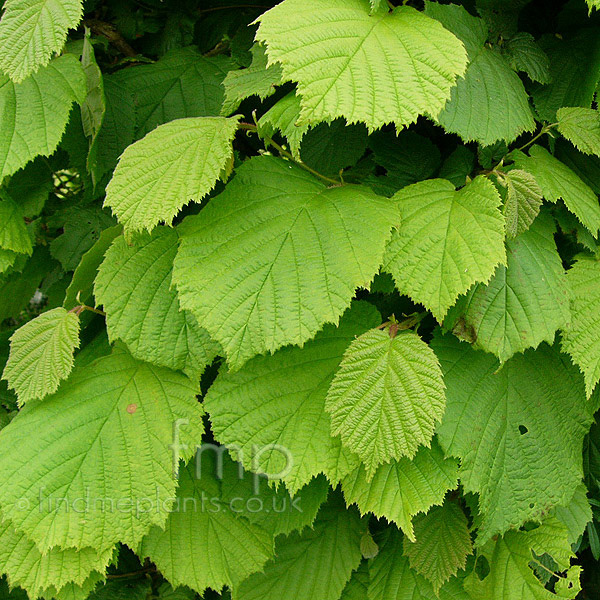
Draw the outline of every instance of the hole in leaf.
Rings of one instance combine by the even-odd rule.
[[[519,425],[519,431],[522,436],[528,432],[528,428],[523,425]]]

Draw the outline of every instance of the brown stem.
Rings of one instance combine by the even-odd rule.
[[[131,57],[137,56],[138,54],[123,37],[119,31],[112,24],[96,19],[86,19],[84,24],[90,28],[94,34],[106,37],[113,46],[126,56]]]
[[[78,316],[87,310],[88,311],[104,316],[107,314],[103,311],[86,305],[78,305],[68,311],[77,315]]]

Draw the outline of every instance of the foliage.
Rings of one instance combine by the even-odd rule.
[[[600,112],[600,2],[596,0],[263,0],[4,0],[0,22],[0,598],[19,600],[540,600],[600,597]]]

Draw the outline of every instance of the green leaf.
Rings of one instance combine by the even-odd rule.
[[[571,321],[568,327],[563,331],[562,346],[563,350],[568,353],[584,375],[586,391],[589,398],[600,379],[600,261],[598,257],[579,255],[573,266],[566,275],[572,291]]]
[[[506,221],[506,231],[507,239],[511,239],[528,230],[540,211],[543,193],[535,178],[529,173],[520,169],[514,169],[503,175],[503,182],[506,186],[507,195],[503,210]]]
[[[381,319],[375,308],[364,302],[354,303],[342,318],[338,327],[328,325],[311,341],[302,348],[294,347],[284,348],[272,356],[257,357],[235,373],[222,371],[207,393],[204,403],[211,420],[213,434],[218,441],[228,446],[234,458],[240,461],[246,469],[273,475],[278,474],[293,495],[320,472],[327,472],[340,453],[341,441],[331,436],[329,415],[324,410],[325,398],[330,384],[346,349],[355,336],[378,324]]]
[[[472,544],[466,516],[457,503],[446,500],[442,506],[434,506],[425,515],[417,515],[414,520],[414,532],[416,539],[415,543],[404,539],[403,554],[408,557],[411,568],[427,579],[432,585],[436,592],[449,578],[460,570],[465,568],[467,556],[472,553]]]
[[[278,130],[287,140],[292,154],[299,159],[299,151],[302,140],[309,128],[308,123],[300,124],[297,122],[300,114],[300,97],[293,91],[288,94],[276,102],[258,121],[258,134],[267,141]]]
[[[267,563],[263,573],[257,573],[248,578],[233,592],[236,600],[279,600],[283,598],[292,598],[296,600],[337,600],[351,576],[352,571],[357,568],[361,560],[360,539],[363,527],[356,511],[352,509],[346,510],[339,494],[333,493],[328,503],[321,508],[312,529],[305,529],[302,534],[292,533],[287,537],[279,536],[276,543],[276,558]]]
[[[506,263],[504,244],[504,219],[499,210],[501,199],[494,185],[486,177],[478,177],[457,192],[449,181],[437,179],[420,182],[403,189],[394,196],[399,206],[402,219],[400,228],[393,234],[384,259],[384,268],[393,275],[398,290],[428,308],[438,320],[442,320],[450,306],[474,283],[488,281],[497,265]]]
[[[525,131],[531,131],[536,127],[529,104],[529,99],[522,82],[506,60],[497,50],[486,45],[488,30],[483,20],[470,15],[464,7],[456,5],[444,5],[432,2],[426,2],[426,13],[437,20],[460,39],[464,43],[468,53],[469,63],[466,72],[452,90],[451,97],[444,109],[437,117],[438,122],[448,131],[460,135],[464,141],[476,141],[485,146],[490,145],[499,140],[512,141]]]
[[[83,9],[81,0],[7,0],[4,4],[4,12],[0,25],[0,69],[10,76],[13,81],[20,82],[50,62],[53,54],[61,51],[65,43],[68,30],[76,28],[81,20]]]
[[[27,229],[21,209],[4,190],[0,190],[0,248],[4,250],[31,255],[33,250],[31,238]]]
[[[429,446],[437,422],[441,420],[445,407],[444,383],[436,356],[426,343],[416,334],[410,331],[403,331],[392,337],[391,331],[372,329],[354,340],[348,348],[328,392],[325,407],[331,415],[331,430],[334,435],[340,435],[344,445],[359,456],[370,480],[380,464],[405,456],[412,458],[421,444]]]
[[[43,313],[20,328],[12,335],[10,355],[2,376],[16,392],[21,406],[27,401],[40,398],[53,393],[58,389],[60,381],[68,377],[73,367],[73,352],[79,345],[79,317],[74,313],[68,312],[63,308],[59,307]]]
[[[325,502],[329,489],[329,483],[324,475],[319,475],[303,487],[292,497],[284,486],[269,486],[267,477],[244,471],[240,468],[240,464],[223,457],[223,475],[221,486],[223,501],[231,502],[237,516],[242,516],[274,536],[281,534],[287,535],[293,531],[302,531],[305,527],[312,526],[321,505]],[[219,453],[225,447],[219,447]]]
[[[600,228],[600,205],[597,195],[568,167],[552,155],[543,147],[535,145],[529,150],[529,156],[519,153],[514,154],[515,162],[518,168],[526,170],[533,175],[547,200],[554,202],[561,198],[569,210],[574,213],[583,225],[585,225],[595,236]]]
[[[109,206],[127,231],[151,230],[162,221],[170,224],[181,208],[192,200],[199,201],[210,192],[232,158],[232,140],[237,130],[238,116],[230,119],[219,117],[200,117],[175,120],[160,126],[126,149],[120,159],[113,176],[106,190],[106,199],[104,205]]]
[[[368,562],[364,559],[360,564],[357,570],[353,572],[351,577],[343,591],[340,600],[365,600],[367,597],[367,593],[369,582]]]
[[[16,530],[23,531],[43,552],[53,547],[71,548],[93,547],[101,551],[120,541],[134,548],[152,524],[163,525],[173,501],[176,484],[173,474],[181,450],[181,458],[190,458],[202,434],[202,409],[195,399],[200,387],[178,373],[137,361],[122,350],[114,350],[112,354],[76,370],[54,395],[39,402],[29,402],[3,431],[0,437],[0,478],[4,483],[0,490],[0,499],[3,515],[11,520]],[[85,519],[80,518],[85,508]]]
[[[399,526],[411,541],[415,539],[412,522],[412,518],[419,512],[425,512],[433,505],[442,504],[447,490],[456,488],[457,482],[458,464],[456,460],[445,457],[437,442],[433,442],[431,448],[421,448],[412,460],[405,458],[380,466],[371,481],[367,479],[366,472],[362,466],[342,480],[342,489],[348,504],[356,503],[362,514],[370,512],[379,518],[383,517]]]
[[[593,517],[591,507],[587,497],[587,489],[584,483],[580,483],[576,489],[572,499],[566,505],[555,507],[552,512],[561,523],[566,526],[569,535],[568,540],[569,544],[576,544],[578,540],[583,534],[587,524],[591,521]]]
[[[591,422],[590,410],[586,403],[582,378],[566,357],[547,345],[516,355],[499,370],[497,360],[492,355],[474,351],[468,344],[460,342],[450,335],[431,342],[441,363],[447,390],[447,410],[438,431],[440,442],[446,453],[461,458],[460,478],[465,491],[479,493],[482,522],[478,535],[478,542],[481,546],[495,534],[519,527],[528,520],[538,520],[553,507],[569,502],[582,477],[581,455],[583,438]]]
[[[255,38],[266,45],[269,63],[281,63],[284,81],[297,81],[302,106],[301,120],[313,123],[344,117],[349,123],[363,121],[371,131],[393,121],[399,129],[415,121],[422,114],[437,115],[445,104],[457,77],[465,71],[466,54],[461,43],[438,23],[414,9],[406,6],[398,7],[392,12],[380,12],[370,17],[368,4],[362,0],[286,0],[259,17],[260,25]],[[354,86],[357,81],[362,82],[360,90]]]
[[[453,323],[454,334],[472,343],[474,347],[495,354],[503,363],[515,354],[531,347],[537,347],[542,341],[553,342],[556,331],[565,327],[570,322],[570,288],[554,241],[555,225],[549,214],[543,214],[538,217],[529,230],[507,242],[507,266],[500,266],[488,284],[478,284],[450,310],[447,326]]]
[[[48,156],[54,152],[65,129],[73,102],[83,102],[86,94],[85,78],[80,62],[72,55],[65,55],[51,61],[48,65],[18,84],[13,83],[6,75],[0,75],[0,103],[3,107],[3,117],[0,121],[0,180],[17,171],[38,155]]]
[[[118,225],[103,230],[98,239],[94,244],[82,257],[74,272],[70,283],[66,291],[63,303],[63,307],[69,310],[81,304],[85,305],[90,303],[95,304],[92,300],[93,296],[93,286],[97,273],[99,267],[103,260],[104,255],[112,243],[114,239],[122,233],[122,227]]]
[[[33,218],[40,214],[50,194],[54,187],[52,176],[52,168],[43,157],[39,157],[33,161],[10,177],[5,189],[8,194],[20,207],[25,217]]]
[[[173,262],[177,249],[179,238],[175,230],[165,227],[159,227],[137,243],[128,245],[123,235],[117,237],[107,252],[96,277],[94,291],[97,302],[105,307],[108,336],[111,341],[121,338],[135,358],[188,373],[190,377],[199,376],[217,354],[218,346],[199,325],[191,314],[180,310],[177,295],[171,284]]]
[[[370,580],[368,590],[368,600],[469,600],[458,579],[453,579],[447,583],[436,594],[430,582],[410,567],[408,559],[402,553],[403,538],[400,533],[391,527],[383,532],[383,543],[379,554],[369,564],[369,572]]]
[[[178,289],[182,307],[195,315],[199,322],[224,348],[230,368],[238,369],[254,355],[274,351],[286,344],[302,344],[315,335],[325,323],[336,323],[354,295],[357,287],[367,287],[378,270],[392,228],[400,222],[395,203],[377,196],[367,188],[354,185],[327,188],[322,182],[289,162],[269,157],[258,157],[244,163],[222,193],[214,199],[197,215],[185,220],[180,247],[175,261],[173,279]]]
[[[262,569],[267,561],[273,554],[273,538],[268,532],[236,515],[237,506],[222,501],[216,463],[210,462],[203,457],[201,472],[198,473],[197,464],[193,461],[180,470],[179,485],[176,499],[175,510],[171,512],[164,528],[154,526],[142,542],[140,556],[149,557],[173,585],[185,585],[201,593],[208,587],[218,591],[225,585],[230,587],[240,582],[251,574]],[[247,501],[247,497],[240,497],[241,504]]]
[[[564,107],[557,110],[558,131],[583,153],[588,154],[600,155],[600,114],[597,110],[578,107]]]
[[[142,137],[160,125],[182,117],[219,116],[224,97],[223,80],[228,72],[233,66],[231,60],[223,56],[204,57],[193,46],[170,51],[154,64],[137,66],[120,71],[115,78],[119,84],[124,85],[133,96],[135,107],[137,137]]]
[[[539,528],[528,531],[510,531],[495,541],[491,541],[481,549],[481,555],[487,559],[490,571],[482,581],[474,571],[465,580],[465,588],[472,600],[503,600],[507,599],[530,600],[556,600],[557,596],[545,588],[535,575],[530,565],[533,551],[538,555],[549,553],[564,571],[568,565],[571,554],[566,528],[550,516]]]
[[[52,549],[46,553],[42,554],[33,542],[24,534],[16,531],[9,521],[4,521],[0,526],[0,572],[6,574],[11,586],[20,586],[26,590],[31,598],[36,598],[51,586],[57,593],[69,583],[81,586],[93,570],[98,573],[104,572],[113,554],[113,548],[99,552],[92,548],[84,548],[77,550],[71,548],[63,550],[57,549]]]
[[[263,46],[255,43],[251,49],[252,57],[252,62],[248,68],[229,72],[222,83],[225,89],[225,98],[221,112],[222,116],[229,115],[237,109],[243,100],[252,96],[258,96],[261,101],[272,95],[275,91],[276,86],[280,84],[282,76],[281,69],[278,64],[267,65],[267,57]]]
[[[532,35],[526,32],[519,32],[506,41],[505,52],[512,67],[515,71],[524,72],[533,81],[542,84],[546,84],[551,82],[550,68],[550,62],[547,55],[537,43]]]
[[[597,85],[600,80],[600,29],[592,27],[576,28],[577,34],[563,36],[549,35],[544,37],[540,40],[542,48],[549,58],[551,83],[547,85],[535,85],[531,91],[537,113],[541,119],[551,123],[555,122],[557,110],[563,107],[572,107],[579,106],[587,108],[591,107]]]
[[[141,579],[133,580],[125,578],[111,580],[97,586],[94,592],[90,596],[84,595],[89,600],[146,600],[151,593],[151,583],[149,579]],[[66,599],[55,598],[58,600],[71,600],[70,598]]]

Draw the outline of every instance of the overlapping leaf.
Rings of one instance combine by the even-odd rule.
[[[444,386],[437,358],[428,345],[412,332],[406,331],[393,336],[389,331],[373,329],[354,340],[346,352],[327,395],[325,408],[331,415],[331,427],[333,435],[340,435],[343,444],[359,456],[366,469],[367,476],[371,478],[380,464],[404,456],[412,458],[421,444],[429,446],[437,421],[441,420],[445,406]]]
[[[564,107],[557,110],[558,129],[562,135],[570,141],[582,152],[589,154],[600,155],[600,114],[597,110],[578,107]]]
[[[344,117],[349,122],[363,121],[372,130],[392,121],[399,129],[413,122],[422,114],[437,115],[444,106],[457,77],[463,74],[466,64],[466,53],[460,41],[433,19],[410,7],[398,7],[393,12],[379,11],[370,17],[368,3],[363,0],[287,0],[260,16],[257,39],[266,45],[269,62],[280,62],[284,80],[297,81],[302,104],[301,119],[313,123]]]
[[[495,534],[521,526],[526,520],[537,520],[555,506],[568,503],[582,477],[581,455],[583,438],[589,427],[591,416],[585,397],[583,379],[565,355],[546,345],[515,356],[498,371],[498,362],[492,355],[475,351],[469,345],[447,335],[432,342],[441,364],[447,389],[447,410],[438,431],[440,442],[447,453],[461,458],[460,478],[465,490],[479,493],[482,521],[477,541],[482,545]]]
[[[111,340],[120,339],[125,342],[134,357],[159,365],[197,375],[213,360],[218,351],[218,346],[199,325],[191,314],[180,310],[178,299],[171,282],[173,263],[178,243],[178,235],[175,230],[165,227],[159,227],[137,244],[128,245],[123,236],[116,238],[107,252],[95,280],[95,296],[98,303],[105,307],[108,336]]]
[[[238,369],[254,355],[274,351],[286,344],[302,344],[314,336],[325,323],[335,323],[349,305],[357,287],[368,285],[378,270],[387,240],[400,219],[395,203],[379,197],[367,188],[360,186],[327,187],[316,178],[288,162],[270,157],[257,157],[243,164],[225,190],[196,216],[189,217],[183,225],[179,252],[175,260],[173,279],[177,287],[182,307],[195,315],[199,322],[224,348],[230,368]]]
[[[499,210],[500,197],[493,184],[486,177],[479,177],[457,191],[449,181],[437,179],[420,182],[402,189],[394,198],[398,203],[402,217],[401,226],[392,236],[384,261],[384,268],[393,275],[398,290],[429,308],[438,320],[442,319],[459,294],[464,293],[474,282],[487,282],[498,264],[505,264],[506,258],[504,246],[504,220]]]
[[[237,129],[238,118],[210,117],[200,117],[174,120],[155,129],[142,139],[128,147],[122,155],[106,192],[105,206],[109,207],[128,231],[151,230],[162,221],[170,224],[181,208],[192,200],[199,201],[210,192],[232,158],[232,140]]]
[[[31,238],[27,230],[22,210],[5,191],[0,190],[0,249],[17,253],[31,254],[33,250]]]

